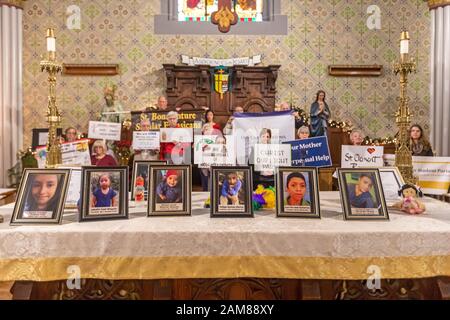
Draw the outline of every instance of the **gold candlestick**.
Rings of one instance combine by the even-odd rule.
[[[411,122],[411,114],[408,107],[407,86],[407,76],[408,74],[416,71],[416,65],[413,59],[408,62],[409,40],[408,32],[404,31],[401,33],[400,50],[401,55],[400,62],[394,64],[393,68],[395,75],[400,74],[400,88],[399,107],[396,113],[396,121],[398,128],[398,135],[395,153],[395,163],[403,177],[406,183],[410,183],[415,184],[418,180],[413,176],[412,155],[409,144],[410,137],[409,130]]]
[[[56,74],[62,70],[62,65],[56,61],[56,57],[55,38],[53,29],[49,28],[47,31],[47,59],[40,61],[41,71],[47,71],[48,73],[49,91],[47,113],[47,119],[49,130],[47,148],[46,167],[51,168],[62,163],[60,142],[57,135],[57,130],[60,126],[61,120],[61,116],[56,104]]]

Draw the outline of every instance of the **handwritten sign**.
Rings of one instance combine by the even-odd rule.
[[[328,143],[327,136],[323,136],[319,137],[315,137],[306,139],[289,141],[285,142],[291,146],[292,160],[292,166],[326,167],[331,166],[332,164]]]
[[[152,150],[159,149],[160,147],[160,132],[156,131],[134,131],[133,134],[133,149],[136,150]]]
[[[254,167],[256,171],[274,170],[277,166],[288,166],[291,162],[291,149],[290,145],[284,144],[256,144],[254,154]]]
[[[116,141],[120,141],[121,135],[121,123],[106,122],[94,121],[89,121],[88,137],[92,139],[102,139]]]
[[[384,146],[364,146],[342,145],[341,164],[341,168],[358,168],[379,167],[383,167],[383,156]]]
[[[65,143],[61,144],[62,163],[66,165],[91,165],[91,159],[89,151],[89,139],[83,139],[72,142]]]
[[[160,131],[160,142],[165,142],[163,143],[172,142],[181,142],[185,143],[189,142],[193,142],[193,130],[190,128],[161,128]]]
[[[236,157],[234,140],[232,136],[227,136],[224,138],[214,135],[196,135],[194,138],[194,163],[197,164],[199,168],[209,168],[213,165],[220,166],[234,166],[236,162]],[[226,143],[219,143],[220,140]]]

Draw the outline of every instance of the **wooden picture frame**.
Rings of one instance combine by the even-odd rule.
[[[149,195],[147,209],[147,216],[168,216],[191,215],[192,174],[192,170],[191,165],[155,165],[150,167],[150,176]]]
[[[276,173],[275,178],[277,196],[276,207],[276,211],[277,217],[321,218],[320,211],[319,189],[318,176],[318,169],[314,167],[279,167]]]
[[[81,208],[79,218],[80,222],[101,220],[122,219],[128,219],[128,166],[103,167],[87,166],[82,166],[82,179],[81,184],[82,188],[81,199]]]
[[[383,186],[383,190],[386,200],[398,200],[399,196],[398,197],[398,192],[405,183],[405,182],[398,168],[398,167],[393,166],[391,167],[380,167],[379,169],[381,181]]]
[[[253,180],[252,171],[250,166],[236,166],[232,167],[226,166],[211,166],[211,200],[210,213],[211,217],[254,217],[252,201],[253,187]],[[229,191],[227,192],[227,187]]]
[[[25,168],[19,187],[17,199],[14,208],[10,223],[11,225],[34,224],[57,224],[61,223],[65,200],[67,192],[70,174],[70,169],[35,169]]]
[[[389,217],[381,181],[380,174],[378,168],[338,168],[338,177],[342,206],[345,220],[389,220]]]
[[[143,186],[144,190],[143,197],[142,201],[147,201],[148,199],[149,178],[150,170],[151,165],[163,165],[167,164],[167,161],[159,160],[134,160],[133,163],[132,175],[131,192],[131,200],[135,201],[136,193],[140,194],[140,188],[137,188],[136,183],[136,179],[139,173],[144,180],[144,184]],[[143,178],[142,175],[146,175]]]

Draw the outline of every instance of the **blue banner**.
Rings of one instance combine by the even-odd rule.
[[[292,162],[292,166],[322,167],[328,167],[332,165],[332,163],[328,143],[326,136],[321,136],[300,140],[298,140],[283,142],[291,145]]]

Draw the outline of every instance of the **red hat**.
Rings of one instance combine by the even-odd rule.
[[[170,169],[172,170],[168,170],[166,173],[166,178],[167,178],[172,175],[174,175],[178,177],[179,176],[179,172],[180,171],[176,170]]]

